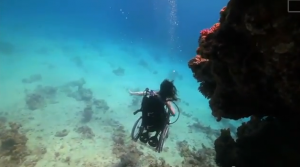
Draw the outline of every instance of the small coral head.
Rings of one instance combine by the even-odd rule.
[[[214,32],[219,29],[220,25],[220,23],[215,23],[211,28],[202,30],[200,33],[202,37],[205,37],[209,34]]]
[[[195,64],[200,64],[200,63],[208,61],[208,59],[202,58],[201,55],[196,55],[194,59],[195,60]]]
[[[201,36],[207,36],[210,32],[211,34],[210,29],[205,29],[200,32]]]
[[[220,23],[216,23],[210,28],[211,32],[213,32],[219,29],[220,25]]]
[[[221,13],[225,11],[227,7],[226,6],[222,8],[220,12],[221,12]]]

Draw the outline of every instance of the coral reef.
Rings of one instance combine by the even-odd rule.
[[[29,150],[28,152],[26,145],[27,141],[28,140],[26,136],[20,133],[19,130],[22,126],[19,124],[10,122],[9,125],[9,129],[6,129],[4,125],[0,125],[0,154],[1,164],[3,159],[7,161],[6,164],[18,164],[22,163],[29,154]]]
[[[93,97],[93,92],[89,89],[87,89],[82,87],[78,87],[78,89],[76,93],[74,94],[74,98],[75,98],[80,101],[90,101]]]
[[[83,62],[82,58],[78,56],[74,56],[76,57],[72,57],[71,60],[78,68],[82,68],[84,63]]]
[[[69,82],[63,86],[63,88],[76,87],[81,87],[87,82],[83,79],[85,78],[83,78],[73,81]]]
[[[92,106],[88,105],[84,108],[84,109],[82,113],[82,122],[86,123],[90,121],[92,119],[93,115],[93,111]]]
[[[220,134],[219,130],[215,129],[213,129],[209,126],[206,126],[201,123],[198,119],[195,120],[197,121],[192,124],[188,125],[189,131],[191,133],[196,132],[200,132],[206,134],[206,137],[212,141],[214,141]]]
[[[114,166],[119,167],[141,167],[149,164],[147,160],[149,159],[154,160],[151,162],[156,162],[155,158],[150,156],[144,157],[144,153],[138,149],[136,145],[128,138],[128,132],[125,131],[124,126],[123,126],[118,122],[114,120],[111,120],[112,124],[114,124],[113,129],[114,127],[114,132],[112,136],[113,145],[113,149],[112,151],[114,155],[120,159],[119,163]]]
[[[68,83],[62,87],[61,86],[61,91],[65,92],[67,95],[68,96],[74,98],[79,101],[83,101],[87,103],[90,103],[93,98],[93,92],[89,89],[87,89],[83,87],[85,83],[86,83],[84,79],[78,79],[80,80],[73,81]],[[75,87],[75,91],[74,89]]]
[[[101,99],[94,99],[93,101],[93,105],[94,105],[96,109],[101,110],[101,112],[105,112],[104,113],[108,111],[110,108],[105,100]]]
[[[177,148],[180,154],[184,159],[181,165],[183,167],[192,167],[190,166],[197,167],[216,167],[216,165],[214,162],[215,153],[214,150],[206,147],[202,144],[202,149],[196,150],[196,148],[194,148],[191,150],[187,141],[181,141],[177,143]]]
[[[236,120],[251,116],[251,120],[238,128],[237,141],[232,138],[228,129],[221,130],[221,136],[215,141],[216,161],[222,167],[237,166],[247,167],[258,166],[300,166],[299,141],[299,135],[300,124],[296,115],[300,110],[300,88],[299,74],[300,70],[299,48],[300,42],[300,29],[299,14],[288,14],[287,9],[287,2],[283,0],[270,1],[230,0],[220,13],[220,20],[211,28],[200,31],[199,46],[197,50],[197,54],[188,64],[198,82],[200,82],[199,91],[208,99],[212,114],[219,121],[224,118]]]
[[[140,156],[142,153],[136,149],[132,149],[134,150],[131,150],[126,154],[121,155],[120,159],[120,163],[119,166],[122,167],[139,167],[140,165],[140,160],[139,162]]]
[[[120,67],[118,67],[118,68],[113,70],[112,72],[117,76],[124,76],[125,74],[125,69],[124,69]]]
[[[82,113],[82,119],[81,121],[85,123],[90,122],[93,117],[94,113],[100,113],[102,114],[108,112],[110,108],[105,100],[102,100],[94,99],[89,103],[87,103],[85,108],[84,109]],[[97,119],[97,117],[94,118]]]
[[[140,98],[136,96],[132,96],[132,100],[129,106],[130,107],[135,107],[136,108],[140,106],[142,101],[141,98]]]
[[[88,139],[93,139],[91,138],[95,137],[95,135],[91,128],[87,126],[82,126],[77,128],[76,127],[75,131],[80,134],[81,134],[82,137]]]
[[[69,133],[69,131],[65,129],[64,129],[60,131],[58,131],[56,132],[55,137],[64,137],[68,135]]]
[[[134,148],[135,147],[126,145],[127,141],[126,136],[127,136],[127,132],[124,130],[124,126],[120,125],[120,123],[118,122],[113,122],[116,124],[114,128],[114,132],[112,136],[112,141],[114,142],[113,153],[114,154],[119,157],[120,157],[125,153],[127,152],[129,146]]]
[[[32,75],[27,78],[22,79],[22,83],[26,83],[27,84],[40,81],[41,79],[42,81],[42,76],[39,74],[36,74]]]
[[[117,126],[116,132],[112,137],[112,139],[114,143],[118,143],[120,145],[125,145],[126,133],[123,126]]]
[[[149,167],[172,167],[171,165],[167,164],[165,160],[161,158],[158,159],[160,160],[154,160],[150,163],[148,164],[151,164],[147,166]],[[153,157],[147,157],[151,159]],[[177,166],[173,166],[176,167],[180,167],[176,165]]]
[[[44,108],[48,103],[53,104],[58,102],[55,101],[55,97],[57,92],[57,88],[50,86],[44,86],[38,85],[33,92],[28,93],[27,91],[26,93],[26,97],[25,99],[27,107],[31,110],[34,110]]]
[[[112,152],[118,159],[119,157],[119,162],[113,166],[116,167],[147,167],[145,166],[152,167],[171,167],[170,165],[166,163],[164,159],[160,158],[157,158],[151,155],[145,153],[141,151],[145,148],[143,146],[137,147],[136,143],[131,140],[128,136],[129,132],[125,131],[124,126],[121,125],[120,122],[113,120],[109,120],[110,124],[109,125],[114,129],[113,132],[112,136],[113,146]]]
[[[113,154],[120,158],[120,162],[115,166],[122,167],[137,167],[141,166],[141,161],[140,159],[143,154],[141,151],[139,151],[135,145],[128,143],[128,141],[126,138],[128,133],[124,130],[124,127],[117,122],[115,122],[119,125],[116,125],[114,132],[112,136],[113,146]]]
[[[42,95],[34,93],[30,93],[32,94],[27,94],[26,97],[26,103],[29,109],[32,110],[40,109],[46,106],[46,101],[44,97]]]
[[[46,86],[38,85],[35,90],[35,92],[41,95],[47,99],[49,100],[53,100],[55,97],[57,92],[57,88],[52,86]]]
[[[300,147],[298,143],[300,138],[296,129],[300,128],[291,122],[286,125],[276,118],[268,117],[262,119],[258,119],[255,117],[251,117],[251,120],[246,123],[243,123],[237,130],[237,139],[236,141],[231,137],[229,129],[225,129],[221,131],[221,135],[215,142],[216,158],[216,162],[222,166],[250,166],[248,167],[257,166],[285,166],[294,165],[299,166],[299,160],[300,154],[298,151]]]
[[[298,55],[300,51],[297,45],[300,41],[299,34],[300,23],[296,22],[300,17],[298,14],[288,14],[286,10],[286,1],[280,0],[270,4],[267,0],[259,1],[247,1],[233,0],[228,3],[227,7],[221,10],[220,22],[215,24],[210,30],[202,30],[199,40],[199,47],[197,50],[197,56],[189,62],[189,66],[193,72],[196,79],[201,83],[199,89],[206,97],[210,98],[209,103],[214,116],[220,119],[221,117],[233,119],[237,119],[253,115],[264,116],[281,116],[292,115],[298,112],[300,105],[298,101],[300,94],[298,91],[300,81],[297,79],[300,72]],[[287,112],[278,112],[283,109]]]

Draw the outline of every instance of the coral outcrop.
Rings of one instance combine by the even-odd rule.
[[[55,133],[55,137],[64,137],[68,135],[69,133],[70,132],[66,129],[62,129],[64,130],[58,131]]]
[[[38,85],[33,92],[28,93],[27,91],[26,93],[26,97],[25,99],[28,109],[33,110],[41,109],[47,106],[47,104],[52,104],[57,103],[55,99],[57,92],[57,88],[50,86],[46,86]]]
[[[189,66],[193,72],[196,79],[201,83],[199,89],[206,97],[210,99],[210,106],[214,115],[218,118],[224,117],[225,118],[237,119],[254,115],[284,116],[293,115],[299,112],[300,104],[297,99],[300,99],[299,85],[300,81],[298,77],[300,73],[299,59],[300,31],[299,14],[291,14],[287,13],[286,0],[278,0],[270,2],[266,0],[258,1],[251,1],[231,0],[226,7],[221,10],[220,22],[215,24],[211,29],[201,31],[197,52],[197,56],[189,62]]]
[[[61,91],[65,92],[69,98],[70,96],[78,101],[82,101],[87,103],[91,103],[91,101],[93,98],[93,91],[92,93],[91,89],[84,88],[84,86],[86,83],[86,82],[82,77],[81,79],[73,81],[72,81],[68,83],[62,87],[61,86]]]
[[[95,135],[92,129],[88,126],[83,126],[76,128],[75,131],[80,134],[81,134],[81,137],[85,139],[91,139],[95,137]]]
[[[0,131],[0,159],[8,161],[4,163],[8,164],[18,164],[24,161],[26,156],[30,154],[29,153],[26,146],[27,140],[28,140],[26,136],[20,133],[19,130],[22,126],[19,124],[10,122],[9,125],[10,129],[6,129],[5,126],[1,126]]]
[[[177,143],[177,147],[181,157],[185,158],[184,159],[182,162],[181,166],[184,167],[189,167],[193,166],[202,167],[214,167],[217,165],[213,162],[214,156],[215,158],[215,153],[213,150],[213,149],[205,147],[202,143],[202,149],[197,150],[194,148],[191,150],[187,141],[181,141]]]
[[[300,154],[298,151],[300,147],[298,143],[300,139],[298,132],[295,128],[300,128],[293,123],[284,123],[280,120],[272,117],[267,117],[262,119],[258,119],[252,116],[250,121],[241,125],[237,130],[237,135],[238,139],[236,141],[231,137],[229,129],[225,129],[221,131],[221,135],[215,142],[216,158],[216,162],[222,166],[238,166],[236,167],[243,166],[249,167],[260,166],[299,166],[299,162]]]
[[[87,122],[91,121],[91,120],[93,116],[93,111],[92,106],[88,105],[84,108],[84,109],[82,113],[82,120],[80,120],[84,123],[88,123]]]
[[[40,109],[46,106],[46,102],[45,98],[41,95],[36,93],[30,93],[32,94],[27,94],[26,97],[25,102],[26,100],[26,104],[28,107],[28,109],[33,110]]]
[[[251,120],[238,128],[237,140],[232,139],[229,130],[222,130],[221,135],[215,142],[216,162],[222,167],[237,166],[247,167],[258,166],[300,166],[300,155],[298,151],[300,147],[299,140],[299,135],[300,124],[298,120],[298,114],[300,110],[300,79],[300,48],[300,14],[287,13],[287,1],[283,0],[270,1],[266,0],[257,1],[243,0],[232,0],[220,11],[220,20],[212,28],[201,31],[196,57],[189,61],[189,66],[198,82],[200,82],[199,91],[208,99],[212,114],[219,122],[223,117],[236,120],[251,116]]]
[[[98,109],[100,112],[104,112],[104,113],[108,111],[110,108],[108,104],[105,100],[101,99],[94,99],[93,102],[93,104],[97,110]]]
[[[42,80],[42,76],[39,74],[35,74],[28,77],[29,78],[24,78],[22,79],[22,83],[30,84],[31,83],[37,82],[41,80]]]

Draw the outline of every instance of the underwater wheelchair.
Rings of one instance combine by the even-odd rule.
[[[177,117],[174,121],[170,122],[171,113],[165,105],[165,104],[161,105],[162,101],[156,96],[154,96],[154,92],[147,88],[144,92],[145,94],[142,100],[141,108],[135,111],[134,114],[135,115],[140,112],[142,112],[142,114],[135,123],[132,129],[131,136],[133,141],[137,141],[139,140],[144,143],[148,143],[152,147],[156,148],[156,151],[160,153],[163,149],[164,143],[168,136],[170,124],[176,123],[180,115],[180,111],[178,107],[174,101],[170,101],[175,108],[177,113],[176,112]],[[150,133],[155,132],[155,135],[150,137]]]

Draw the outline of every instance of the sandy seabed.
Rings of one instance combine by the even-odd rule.
[[[218,135],[220,127],[211,116],[206,100],[197,91],[197,85],[190,75],[189,69],[181,64],[175,62],[170,64],[165,58],[151,57],[151,53],[145,49],[138,46],[126,46],[114,41],[107,41],[98,49],[97,45],[87,44],[80,41],[56,41],[32,37],[25,40],[10,38],[0,42],[7,46],[2,50],[0,72],[1,81],[0,94],[0,123],[6,124],[6,131],[2,128],[2,133],[7,132],[9,121],[23,126],[18,129],[18,134],[25,135],[28,139],[23,153],[17,156],[21,158],[11,163],[8,156],[1,155],[0,167],[11,167],[15,166],[26,167],[63,167],[67,166],[86,167],[105,167],[126,166],[125,164],[136,160],[138,165],[134,167],[166,162],[172,166],[183,166],[182,161],[187,158],[183,153],[182,145],[187,144],[192,152],[204,147],[213,148],[213,141]],[[141,97],[129,96],[127,90],[142,90],[146,87],[157,89],[159,84],[165,78],[175,79],[181,100],[178,104],[181,110],[180,120],[171,126],[169,138],[166,140],[165,147],[162,153],[156,153],[151,147],[139,142],[133,142],[130,137],[132,126],[139,116],[131,114],[140,107]],[[0,151],[4,152],[4,147]]]

